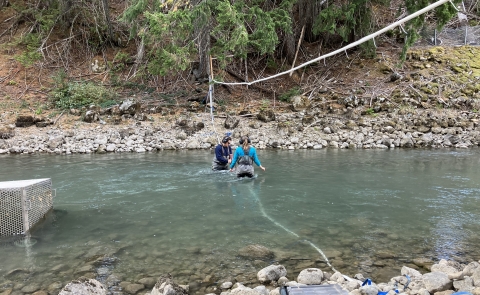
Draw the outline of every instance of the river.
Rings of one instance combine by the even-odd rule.
[[[135,282],[142,278],[171,273],[178,284],[191,284],[192,294],[205,292],[217,284],[227,281],[255,282],[257,271],[277,261],[286,266],[289,280],[294,280],[301,269],[316,267],[332,272],[323,255],[334,268],[349,276],[360,273],[379,282],[387,282],[391,277],[399,275],[402,265],[411,266],[414,258],[445,259],[467,262],[480,259],[480,149],[450,150],[352,150],[326,149],[322,150],[272,151],[257,151],[266,173],[257,168],[255,179],[238,180],[232,173],[210,171],[213,154],[206,151],[174,151],[151,153],[68,155],[21,155],[0,157],[0,181],[51,178],[56,192],[53,212],[31,232],[33,245],[26,247],[10,238],[0,238],[0,285],[17,269],[29,270],[23,284],[35,284],[44,289],[53,282],[64,284],[86,273],[104,282],[114,273],[122,281]],[[263,259],[252,259],[239,255],[241,249],[252,244],[262,245],[273,251],[274,256]],[[101,263],[90,264],[100,257],[106,258]]]

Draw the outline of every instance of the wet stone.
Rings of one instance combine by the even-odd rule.
[[[64,271],[62,270],[67,270],[68,268],[68,266],[64,264],[60,264],[55,266],[50,270],[55,273],[55,272]]]
[[[47,291],[50,293],[58,293],[58,292],[63,286],[64,285],[60,282],[54,282],[49,285],[48,284]]]
[[[124,291],[129,294],[135,294],[139,291],[144,289],[146,287],[142,284],[129,284],[125,286]]]
[[[145,285],[145,287],[150,289],[151,287],[152,289],[156,282],[156,279],[152,277],[146,277],[148,278],[143,278],[138,281],[141,284]]]
[[[28,270],[22,269],[14,269],[6,274],[5,277],[7,279],[12,280],[16,280],[21,281],[26,279],[29,275],[30,274]]]
[[[39,290],[40,288],[41,287],[35,284],[31,284],[33,285],[28,285],[22,288],[21,291],[25,293],[32,293]]]
[[[86,265],[76,270],[75,274],[80,275],[90,272],[94,271],[94,267],[91,265]]]

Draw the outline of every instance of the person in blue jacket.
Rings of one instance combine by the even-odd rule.
[[[238,161],[237,170],[237,177],[250,177],[250,178],[254,176],[254,170],[253,163],[260,167],[264,172],[266,168],[262,166],[259,160],[257,155],[256,150],[252,145],[251,147],[251,142],[248,136],[242,136],[239,142],[240,146],[236,149],[232,160],[230,166],[230,172],[232,172],[234,168]]]
[[[216,146],[215,150],[215,154],[214,158],[212,162],[212,170],[218,171],[221,170],[228,170],[232,159],[232,148],[230,147],[230,143],[231,139],[229,136],[225,136],[222,140],[222,142]]]

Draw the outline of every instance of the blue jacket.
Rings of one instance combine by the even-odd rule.
[[[241,145],[240,147],[237,147],[234,154],[233,159],[231,163],[230,168],[233,169],[235,165],[239,158],[245,155],[244,151]],[[261,166],[261,164],[259,160],[257,155],[256,150],[253,146],[250,146],[248,155],[251,157],[257,166]]]
[[[227,164],[230,156],[231,153],[232,155],[232,149],[230,146],[226,147],[225,148],[222,144],[218,144],[215,149],[215,157],[217,161],[223,164]]]

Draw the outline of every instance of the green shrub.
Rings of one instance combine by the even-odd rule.
[[[51,100],[56,108],[64,109],[77,108],[93,104],[105,107],[110,106],[117,103],[114,99],[116,95],[114,91],[108,89],[102,85],[98,85],[92,82],[69,82],[66,80],[66,76],[64,72],[58,72],[53,78],[55,82],[56,86],[51,93]]]
[[[18,43],[25,46],[25,50],[20,54],[13,57],[24,66],[29,67],[33,65],[34,63],[42,58],[42,56],[38,49],[41,43],[40,34],[29,33],[24,36]]]
[[[295,96],[299,95],[302,93],[300,88],[298,87],[293,87],[284,93],[279,96],[280,101],[289,102],[292,97]]]

